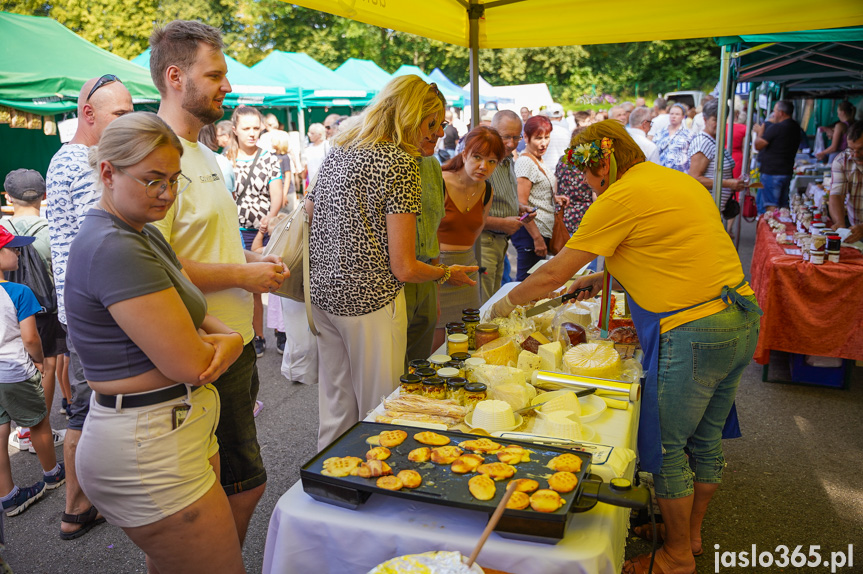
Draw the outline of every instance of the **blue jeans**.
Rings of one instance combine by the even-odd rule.
[[[761,182],[764,187],[757,192],[756,201],[758,214],[763,214],[768,206],[779,207],[789,207],[789,195],[791,175],[777,175],[761,174]]]
[[[693,493],[693,482],[719,484],[725,464],[721,442],[722,430],[733,404],[742,373],[753,357],[760,325],[759,315],[733,304],[722,311],[677,327],[661,335],[658,368],[658,397],[663,459],[661,472],[653,476],[657,497],[671,499],[686,497]]]
[[[517,264],[516,281],[524,281],[528,276],[528,271],[539,261],[546,258],[536,255],[534,250],[535,244],[533,239],[525,228],[521,228],[520,230],[511,236],[511,240],[517,251]],[[550,238],[544,238],[547,246],[550,242]]]

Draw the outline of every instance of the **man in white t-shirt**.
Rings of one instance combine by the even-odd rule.
[[[630,115],[629,125],[625,128],[644,153],[647,160],[659,164],[660,162],[658,150],[656,145],[648,139],[646,135],[650,128],[652,112],[647,108],[635,108]]]
[[[209,313],[243,336],[244,350],[240,357],[214,384],[220,395],[220,423],[216,431],[220,449],[220,480],[229,501],[240,543],[244,540],[251,516],[264,491],[267,478],[260,452],[253,415],[259,386],[252,326],[252,293],[264,293],[278,289],[288,272],[279,258],[244,250],[241,243],[237,207],[230,195],[226,194],[221,172],[213,152],[197,141],[201,128],[221,118],[224,96],[231,91],[220,31],[201,22],[176,20],[153,32],[150,38],[151,54],[150,64],[151,76],[162,97],[158,114],[175,131],[184,148],[181,164],[183,174],[193,182],[176,200],[163,219],[154,223],[171,245],[191,280],[206,296]]]
[[[654,111],[655,115],[653,119],[651,127],[649,131],[648,136],[651,141],[658,135],[661,130],[669,125],[670,120],[667,109],[667,103],[664,98],[658,97],[654,103]]]
[[[327,138],[324,126],[319,123],[314,123],[309,126],[308,135],[310,145],[306,146],[304,153],[304,159],[307,172],[307,180],[309,184],[315,179],[324,159],[331,148],[331,144]]]
[[[571,132],[565,122],[563,105],[556,103],[552,103],[548,108],[546,112],[552,124],[552,130],[548,147],[542,159],[543,164],[548,173],[554,174],[558,162],[560,158],[569,145],[571,138]]]

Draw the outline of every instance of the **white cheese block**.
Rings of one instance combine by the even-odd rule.
[[[563,348],[559,341],[555,341],[555,342],[539,346],[538,355],[541,360],[540,369],[548,371],[559,371],[561,367],[562,363]]]
[[[529,373],[541,368],[541,360],[538,355],[526,350],[522,350],[518,357],[517,368],[525,371]]]

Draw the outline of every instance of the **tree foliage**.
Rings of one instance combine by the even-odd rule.
[[[149,36],[155,24],[176,19],[199,19],[224,31],[227,53],[246,65],[252,65],[274,50],[305,52],[330,68],[335,68],[350,57],[372,60],[390,73],[403,64],[416,64],[428,73],[438,66],[451,80],[463,86],[469,79],[469,54],[466,48],[360,23],[275,0],[72,0],[0,0],[0,8],[7,11],[51,17],[93,43],[126,58],[135,57],[147,48]],[[716,81],[719,50],[710,39],[577,46],[484,50],[480,51],[480,71],[485,79],[495,85],[546,82],[555,98],[569,104],[589,95],[605,93],[632,96],[637,92],[650,97],[681,86],[685,89],[711,88]]]

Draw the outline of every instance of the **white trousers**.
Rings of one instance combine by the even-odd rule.
[[[318,380],[318,351],[316,338],[310,331],[306,314],[305,303],[298,302],[291,299],[275,296],[270,296],[270,302],[279,302],[280,315],[283,319],[283,330],[286,336],[286,342],[281,367],[281,373],[290,381],[300,382],[306,384],[316,384]]]
[[[392,302],[372,313],[354,317],[346,317],[330,314],[313,305],[313,315],[319,334],[317,338],[319,385],[319,420],[318,447],[319,451],[326,447],[378,405],[384,397],[390,394],[396,387],[404,365],[407,323],[404,290]]]

